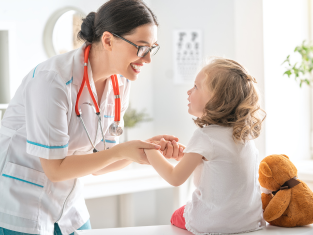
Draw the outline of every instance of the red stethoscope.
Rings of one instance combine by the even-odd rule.
[[[78,107],[79,100],[85,85],[86,84],[90,95],[93,101],[95,109],[95,112],[98,117],[98,123],[100,126],[101,131],[104,145],[104,149],[106,149],[105,142],[102,125],[101,122],[100,110],[92,91],[91,88],[88,76],[88,61],[89,53],[91,48],[91,44],[87,46],[86,47],[84,51],[84,71],[83,80],[77,96],[77,98],[75,106],[75,110],[77,117],[79,117],[82,123],[87,135],[90,142],[93,148],[93,152],[97,152],[99,151],[95,148],[95,144],[92,143],[91,138],[84,123],[81,110]],[[119,136],[123,133],[123,129],[120,125],[120,123],[121,103],[119,90],[119,86],[118,82],[117,75],[111,75],[111,79],[114,93],[115,103],[115,115],[114,122],[110,125],[109,129],[109,133],[114,136]]]

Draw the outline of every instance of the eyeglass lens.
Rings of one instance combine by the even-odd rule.
[[[137,55],[140,57],[143,57],[149,52],[150,48],[151,47],[143,46],[139,48],[138,51]],[[159,49],[159,46],[158,46],[151,48],[151,56],[155,55]]]

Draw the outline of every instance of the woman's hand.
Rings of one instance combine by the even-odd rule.
[[[177,137],[169,135],[158,135],[160,136],[156,136],[147,140],[148,142],[157,144],[161,146],[160,150],[164,157],[169,158],[167,159],[173,158],[179,162],[184,155],[184,153],[183,152],[185,148],[185,146],[177,142],[180,140]]]
[[[141,164],[149,164],[149,162],[143,150],[144,149],[154,149],[158,150],[160,149],[160,145],[139,140],[132,140],[134,141],[130,141],[116,145],[115,146],[111,148],[118,157],[122,159],[126,159]]]

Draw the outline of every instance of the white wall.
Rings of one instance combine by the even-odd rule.
[[[75,6],[86,13],[93,10],[97,9],[103,1],[99,0],[95,0],[91,2],[80,0],[74,1],[76,0],[62,1],[63,0],[45,1],[32,0],[24,1],[20,0],[14,1],[10,1],[0,0],[0,21],[2,24],[7,23],[12,23],[15,27],[15,36],[14,43],[15,50],[13,55],[15,59],[14,64],[16,70],[14,74],[11,78],[11,97],[13,96],[21,81],[28,72],[38,64],[48,58],[44,50],[42,38],[45,25],[48,19],[53,12],[61,8],[68,6]]]
[[[308,38],[309,27],[308,24],[308,0],[276,0],[274,1],[263,1],[264,47],[264,65],[265,87],[265,105],[268,116],[266,122],[266,154],[285,153],[294,161],[302,160],[310,158],[310,108],[309,91],[307,87],[300,88],[293,78],[289,78],[283,75],[285,67],[280,64],[286,59],[287,55],[293,53],[294,48]]]
[[[264,96],[264,67],[263,44],[263,11],[262,0],[236,0],[234,9],[235,15],[235,57],[237,61],[245,66],[252,75],[256,78],[257,82],[257,86],[260,92],[261,102],[261,108],[266,109],[265,105]],[[266,153],[265,148],[265,128],[266,122],[263,122],[261,134],[255,141],[256,145],[259,151],[259,160],[264,158]]]
[[[262,132],[260,137],[256,140],[256,144],[260,152],[260,160],[268,155],[278,153],[284,153],[288,155],[292,161],[299,161],[311,158],[310,147],[311,114],[310,93],[308,87],[299,88],[298,84],[293,80],[283,75],[285,66],[281,66],[287,55],[293,53],[294,48],[309,36],[309,22],[308,17],[309,9],[307,0],[278,0],[272,1],[264,0],[235,0],[235,11],[236,59],[245,66],[257,79],[262,99],[262,107],[267,113],[267,117],[264,123]]]

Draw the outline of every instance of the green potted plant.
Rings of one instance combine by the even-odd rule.
[[[299,54],[300,54],[301,58],[300,62],[291,63],[290,59],[290,55],[288,55],[286,59],[282,64],[287,65],[286,70],[283,75],[287,75],[289,77],[294,76],[295,79],[299,84],[301,88],[303,83],[304,83],[310,86],[312,84],[313,80],[312,76],[313,64],[313,46],[312,42],[309,42],[303,41],[303,43],[294,49],[294,53]]]
[[[139,112],[135,109],[131,108],[131,105],[129,105],[129,106],[123,117],[124,121],[124,142],[128,141],[128,128],[132,128],[136,126],[138,123],[146,121],[150,121],[153,120],[149,117],[148,113],[145,112],[145,109],[144,109],[140,112]]]

